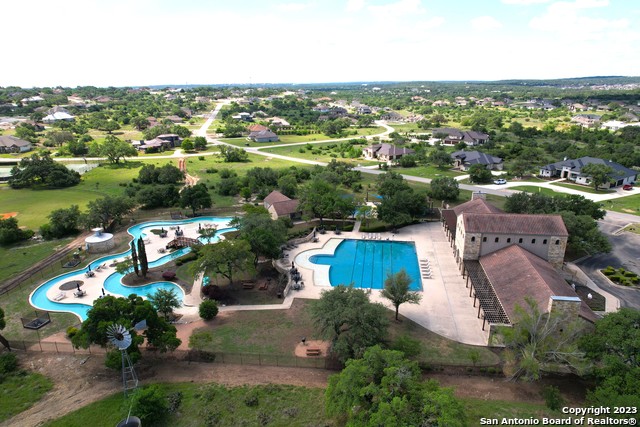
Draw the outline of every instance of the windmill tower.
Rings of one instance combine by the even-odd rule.
[[[130,358],[126,350],[131,345],[132,341],[130,332],[123,325],[114,324],[107,327],[107,336],[110,342],[120,350],[122,361],[122,376],[124,392],[126,396],[128,390],[131,390],[136,388],[138,384],[138,379]]]

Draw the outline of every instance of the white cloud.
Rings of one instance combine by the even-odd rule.
[[[550,5],[544,15],[532,18],[529,25],[533,29],[562,34],[578,39],[599,39],[605,37],[607,31],[612,31],[621,30],[629,27],[629,21],[624,18],[612,20],[600,18],[593,18],[583,15],[583,11],[587,9],[607,7],[609,4],[609,0],[577,0],[573,2],[566,2],[562,1]]]
[[[368,9],[372,15],[378,18],[389,19],[407,16],[411,16],[425,13],[426,11],[422,6],[420,0],[400,0],[400,1],[384,5],[374,6],[368,6]]]
[[[502,3],[506,4],[519,5],[525,5],[536,4],[547,3],[551,0],[502,0]]]
[[[293,3],[284,3],[275,5],[275,9],[276,9],[283,12],[296,12],[301,11],[307,9],[312,5],[308,3],[295,3],[291,2]]]
[[[365,6],[366,4],[365,0],[349,0],[347,1],[346,10],[348,12],[356,12],[362,10]]]
[[[492,30],[502,28],[502,23],[495,18],[491,16],[481,16],[472,19],[471,22],[472,28],[479,31]]]

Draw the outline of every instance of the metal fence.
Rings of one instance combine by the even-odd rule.
[[[198,362],[245,365],[291,367],[338,370],[343,368],[339,361],[329,357],[308,357],[308,358],[279,354],[213,352],[198,350],[178,350],[162,352],[144,347],[141,347],[144,357],[174,361]],[[76,348],[69,342],[9,340],[12,349],[28,352],[46,352],[50,353],[86,355],[95,354],[106,354],[108,349],[98,346],[91,346],[87,349]]]

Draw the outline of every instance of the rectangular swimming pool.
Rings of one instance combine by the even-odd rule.
[[[415,244],[411,242],[387,241],[376,241],[345,239],[337,247],[333,255],[313,255],[308,259],[312,263],[330,266],[329,279],[332,286],[353,284],[354,287],[360,288],[383,289],[387,274],[395,274],[403,268],[412,280],[410,287],[414,291],[422,289],[418,261]]]

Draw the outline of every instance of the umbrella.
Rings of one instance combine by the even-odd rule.
[[[76,283],[77,287],[77,290],[80,291],[80,284],[78,283]]]
[[[91,271],[91,266],[89,263],[88,267],[88,271]]]

